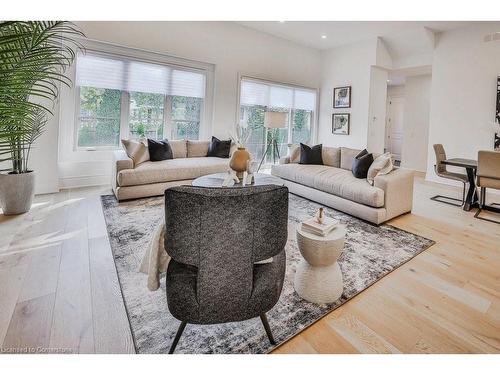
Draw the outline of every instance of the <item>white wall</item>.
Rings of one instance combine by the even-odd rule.
[[[500,73],[500,41],[484,43],[483,39],[485,35],[500,31],[500,22],[494,23],[475,24],[470,27],[448,31],[441,34],[438,39],[434,53],[432,73],[431,98],[427,175],[428,179],[448,183],[450,181],[437,178],[433,171],[435,159],[432,147],[434,143],[442,143],[449,157],[477,158],[477,151],[482,150],[493,150],[493,131],[488,129],[488,123],[495,119],[496,78]]]
[[[387,110],[386,106],[387,100],[387,84],[388,74],[387,70],[376,67],[371,67],[369,97],[369,115],[367,120],[368,124],[368,131],[367,148],[370,152],[383,153],[385,144],[385,136],[386,114]]]
[[[427,157],[429,126],[430,99],[431,79],[431,75],[410,76],[406,78],[404,97],[405,95],[403,135],[401,167],[425,172],[427,167]]]
[[[355,148],[365,148],[367,144],[369,108],[369,93],[371,74],[371,65],[375,63],[376,57],[376,40],[343,46],[322,52],[322,70],[320,96],[320,105],[318,141],[329,146],[341,146]],[[351,86],[351,108],[345,109],[333,109],[333,89],[340,86]],[[332,113],[350,113],[350,135],[338,135],[332,134]]]
[[[279,82],[290,83],[318,89],[320,80],[320,52],[231,22],[76,22],[82,29],[88,38],[199,61],[215,65],[215,81],[213,126],[209,133],[219,137],[228,138],[228,132],[234,129],[237,114],[238,82],[238,75],[243,74]],[[59,169],[62,188],[90,184],[109,183],[111,170],[111,152],[90,152],[78,161],[71,158],[59,160]],[[71,119],[60,126],[74,126]],[[61,140],[61,142],[72,142],[72,140]]]

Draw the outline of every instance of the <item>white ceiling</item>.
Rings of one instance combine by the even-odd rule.
[[[238,23],[247,27],[295,42],[302,45],[321,50],[328,49],[369,39],[376,37],[397,38],[400,33],[404,34],[428,28],[435,32],[445,31],[466,25],[469,22],[447,21],[330,21],[288,21],[284,22],[274,21],[246,21]],[[322,38],[323,34],[327,38]]]

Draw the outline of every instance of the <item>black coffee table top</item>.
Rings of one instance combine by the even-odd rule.
[[[228,173],[217,173],[200,177],[192,181],[192,186],[201,187],[224,187],[223,183]],[[281,186],[284,184],[282,179],[268,174],[260,173],[256,173],[254,176],[254,184],[243,184],[243,181],[240,180],[240,182],[228,187],[242,187],[249,186],[268,185],[272,184]]]

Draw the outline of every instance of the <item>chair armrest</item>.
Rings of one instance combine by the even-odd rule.
[[[284,156],[286,157],[281,157],[279,160],[279,164],[289,164],[290,162],[290,157],[288,156]]]
[[[117,176],[120,171],[127,169],[134,169],[134,163],[132,159],[128,157],[128,156],[124,150],[116,150],[113,152],[112,165],[112,188],[116,195],[116,190],[118,185],[117,180]]]
[[[386,213],[386,221],[392,218],[411,211],[413,199],[413,188],[414,174],[412,170],[403,169],[399,168],[394,170],[390,174],[376,176],[374,180],[374,186],[384,190],[384,194]]]

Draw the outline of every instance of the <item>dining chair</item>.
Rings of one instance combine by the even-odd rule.
[[[434,169],[437,176],[448,179],[452,180],[459,181],[463,184],[463,191],[461,200],[456,198],[440,195],[436,195],[430,198],[432,200],[451,205],[459,207],[463,206],[465,202],[466,185],[468,181],[467,175],[448,171],[446,165],[442,162],[447,159],[446,154],[444,148],[442,144],[433,144],[436,160],[436,164],[434,165]],[[462,202],[459,204],[445,201],[444,199],[458,202]]]
[[[480,195],[479,208],[474,217],[483,220],[500,224],[500,221],[495,220],[482,217],[479,216],[482,210],[498,213],[500,214],[500,208],[494,206],[500,206],[497,202],[490,205],[486,205],[486,189],[493,189],[500,190],[500,152],[494,151],[479,151],[478,154],[477,185],[480,190]]]

